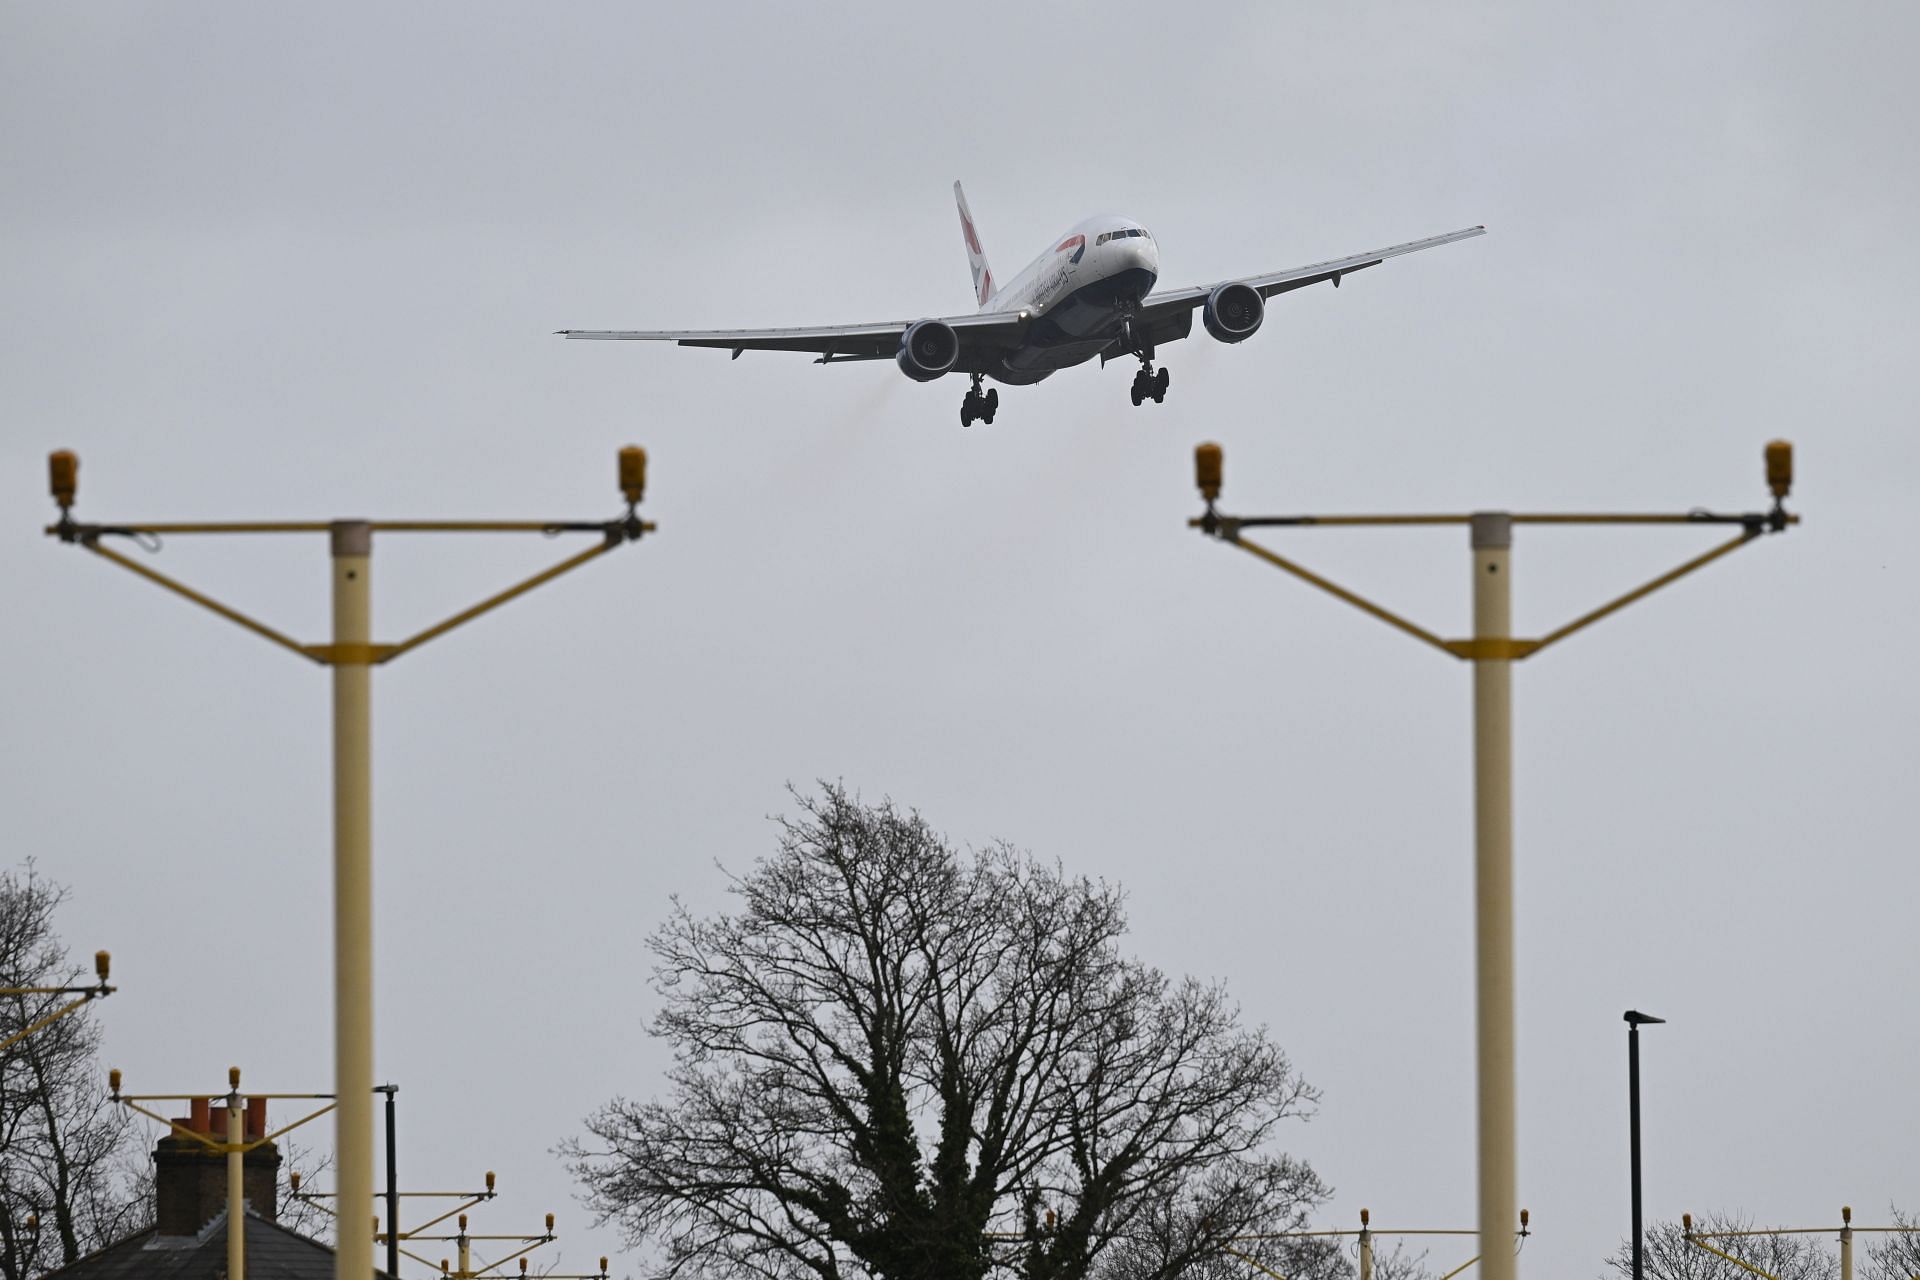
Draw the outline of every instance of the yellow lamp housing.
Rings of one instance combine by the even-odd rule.
[[[489,1170],[485,1174],[485,1180],[486,1193],[491,1197],[495,1192],[496,1176],[494,1171]]]
[[[300,1172],[296,1170],[289,1173],[290,1189],[292,1194],[297,1196],[300,1192],[302,1180],[302,1176]]]
[[[1363,1228],[1368,1227],[1370,1223],[1370,1211],[1363,1207],[1360,1211],[1360,1219]]]
[[[109,1071],[109,1084],[111,1096],[117,1099],[121,1093],[122,1073],[120,1069],[114,1068]]]
[[[1772,495],[1777,499],[1784,499],[1790,492],[1793,476],[1793,456],[1791,443],[1784,440],[1774,440],[1765,445],[1765,460],[1767,481]]]
[[[110,952],[102,950],[95,953],[95,967],[97,976],[102,983],[106,983],[110,975]]]
[[[646,453],[642,447],[630,445],[619,450],[619,486],[628,504],[638,504],[642,499],[645,485]]]
[[[609,1261],[607,1257],[603,1256],[599,1259],[600,1265],[600,1273],[603,1277],[607,1274],[608,1270]]]
[[[50,492],[58,505],[64,512],[73,505],[77,492],[77,474],[79,462],[76,454],[70,450],[54,450],[49,456]]]
[[[240,1084],[241,1072],[239,1066],[231,1066],[229,1069],[229,1076],[230,1088],[237,1090]]]
[[[1195,448],[1195,465],[1196,483],[1204,499],[1210,503],[1217,500],[1221,491],[1223,476],[1223,451],[1218,444],[1207,442]]]
[[[555,1215],[550,1212],[545,1215],[545,1225],[546,1231],[550,1236],[553,1232],[555,1223]]]
[[[519,1265],[520,1273],[524,1276],[528,1273],[529,1263],[526,1257],[519,1258]]]
[[[466,1235],[468,1224],[468,1216],[463,1213],[458,1216],[458,1227],[459,1231],[462,1235]]]

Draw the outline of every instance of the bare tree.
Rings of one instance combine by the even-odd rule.
[[[0,1053],[0,1277],[20,1280],[71,1262],[115,1238],[126,1221],[132,1193],[124,1176],[130,1129],[125,1117],[109,1102],[97,1060],[99,1029],[86,1008],[21,1039]],[[67,890],[38,876],[30,862],[23,869],[0,872],[0,988],[80,986],[87,975],[70,960],[52,924]],[[30,1025],[71,997],[16,995],[0,998],[0,1040]]]
[[[311,1190],[321,1175],[334,1169],[334,1157],[331,1151],[302,1146],[290,1137],[280,1142],[282,1161],[278,1171],[278,1224],[299,1233],[330,1245],[334,1242],[337,1213],[324,1206],[326,1202],[293,1194],[293,1184],[296,1177],[304,1190]],[[385,1201],[380,1201],[379,1209],[384,1213]],[[391,1229],[390,1225],[382,1222],[383,1229]]]
[[[1706,1239],[1706,1243],[1782,1280],[1831,1280],[1838,1275],[1838,1261],[1830,1244],[1818,1236],[1769,1232],[1726,1239]],[[1752,1273],[1687,1241],[1682,1223],[1658,1222],[1647,1228],[1644,1247],[1645,1275],[1653,1280],[1751,1280]],[[1695,1220],[1695,1234],[1708,1238],[1718,1233],[1756,1230],[1736,1216],[1708,1215]],[[1629,1239],[1606,1261],[1611,1276],[1632,1276],[1632,1251]]]
[[[613,1100],[587,1119],[588,1139],[565,1144],[593,1207],[633,1243],[657,1246],[661,1275],[736,1280],[981,1280],[993,1272],[1024,1280],[1167,1280],[1217,1258],[1230,1237],[1297,1224],[1328,1192],[1308,1165],[1270,1149],[1281,1121],[1306,1113],[1316,1098],[1263,1029],[1247,1028],[1221,986],[1168,976],[1120,952],[1126,925],[1121,892],[998,846],[964,857],[911,812],[867,804],[829,785],[783,824],[777,851],[733,882],[737,912],[698,919],[680,905],[651,941],[663,1006],[652,1027],[677,1050],[664,1101]]]
[[[1920,1280],[1920,1219],[1908,1216],[1895,1207],[1891,1210],[1894,1226],[1906,1229],[1902,1233],[1876,1234],[1867,1245],[1865,1275],[1870,1280]]]

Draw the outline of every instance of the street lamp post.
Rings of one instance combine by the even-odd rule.
[[[385,1139],[386,1189],[385,1194],[388,1229],[386,1233],[386,1269],[389,1280],[398,1280],[399,1191],[397,1181],[396,1116],[397,1085],[390,1083],[375,1087],[375,1092],[385,1094]]]
[[[1642,1211],[1642,1174],[1639,1053],[1638,1032],[1641,1025],[1662,1024],[1664,1019],[1629,1009],[1623,1016],[1629,1027],[1628,1045],[1630,1120],[1630,1155],[1633,1280],[1642,1280],[1644,1247]]]
[[[1781,533],[1799,521],[1783,508],[1792,483],[1792,446],[1776,440],[1765,448],[1765,475],[1774,501],[1769,511],[1723,515],[1699,509],[1682,513],[1519,513],[1231,516],[1216,509],[1223,478],[1223,452],[1216,443],[1196,448],[1196,481],[1206,505],[1204,514],[1187,522],[1208,537],[1237,547],[1448,655],[1473,663],[1474,749],[1477,1165],[1481,1264],[1489,1280],[1516,1280],[1517,1264],[1512,1250],[1503,1246],[1517,1211],[1517,1162],[1513,910],[1511,666],[1768,533]],[[1539,525],[1693,525],[1738,527],[1735,537],[1536,639],[1515,639],[1510,626],[1510,558],[1515,527]],[[1245,537],[1254,528],[1404,527],[1466,525],[1470,535],[1474,631],[1470,639],[1449,640]]]
[[[333,700],[335,1068],[334,1094],[338,1099],[335,1148],[342,1204],[362,1213],[374,1196],[372,857],[370,725],[372,670],[654,529],[636,513],[645,487],[646,456],[639,446],[626,446],[618,454],[618,486],[627,506],[624,515],[601,521],[377,521],[361,520],[94,524],[73,519],[79,461],[69,450],[54,451],[49,460],[50,489],[61,516],[45,533],[111,561],[308,660],[333,668]],[[372,642],[370,572],[375,533],[592,533],[596,544],[394,644]],[[210,534],[320,534],[330,536],[332,627],[330,644],[305,644],[104,544],[115,537],[154,549],[162,537]],[[341,1280],[367,1280],[374,1268],[372,1235],[355,1229],[339,1232],[335,1274]]]

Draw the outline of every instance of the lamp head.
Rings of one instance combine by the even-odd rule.
[[[1624,1021],[1634,1026],[1665,1023],[1665,1019],[1633,1010],[1627,1010],[1623,1016]]]
[[[646,454],[644,449],[638,446],[629,445],[619,450],[619,486],[626,501],[631,505],[639,503],[644,493],[646,465]]]
[[[76,499],[78,461],[76,453],[63,449],[54,451],[49,456],[50,493],[64,514],[70,508]]]
[[[1765,446],[1765,464],[1767,481],[1772,495],[1777,499],[1784,499],[1790,492],[1793,476],[1792,444],[1784,440],[1773,440]]]
[[[489,1170],[485,1174],[485,1184],[487,1195],[492,1196],[495,1192],[496,1176],[494,1171]]]
[[[462,1235],[466,1234],[468,1223],[468,1216],[463,1213],[458,1216],[458,1229]]]
[[[110,952],[102,950],[95,953],[95,967],[97,976],[103,984],[107,982],[110,974]]]
[[[122,1072],[117,1067],[109,1070],[109,1079],[110,1093],[117,1100],[121,1092]]]
[[[1201,443],[1195,450],[1195,469],[1196,483],[1204,499],[1210,504],[1218,499],[1223,483],[1223,451],[1217,443]]]
[[[229,1079],[230,1087],[237,1090],[240,1084],[241,1072],[239,1066],[231,1066],[229,1069]]]
[[[1363,1207],[1360,1211],[1360,1220],[1363,1228],[1369,1226],[1370,1222],[1370,1211]]]
[[[302,1177],[300,1171],[294,1170],[289,1173],[290,1187],[293,1194],[297,1195],[300,1191],[302,1181]]]
[[[545,1228],[548,1235],[552,1235],[555,1225],[555,1216],[551,1211],[545,1214]]]

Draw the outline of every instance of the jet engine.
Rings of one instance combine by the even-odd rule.
[[[926,382],[934,380],[949,372],[957,362],[960,346],[957,334],[950,325],[931,319],[915,323],[905,330],[896,359],[901,371],[914,381]]]
[[[1248,284],[1235,282],[1221,285],[1212,291],[1204,304],[1203,323],[1210,335],[1223,343],[1238,343],[1250,337],[1260,328],[1264,318],[1264,302],[1258,290]]]

